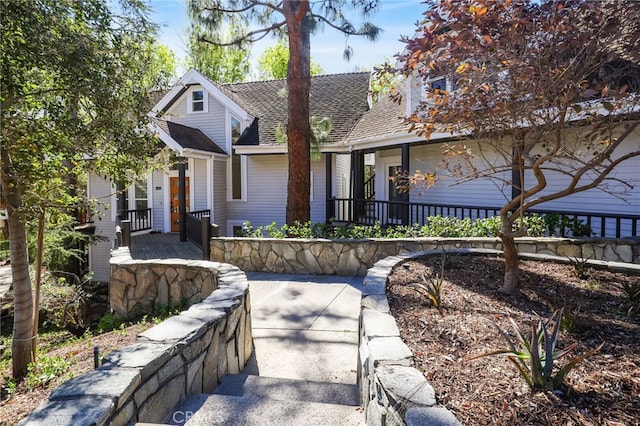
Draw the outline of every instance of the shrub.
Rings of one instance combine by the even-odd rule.
[[[484,237],[497,237],[501,229],[501,222],[500,217],[495,217],[472,220],[468,218],[462,219],[446,216],[430,216],[425,225],[399,225],[383,226],[380,222],[376,222],[372,225],[359,225],[351,224],[343,226],[332,226],[322,223],[315,223],[309,222],[278,226],[276,222],[255,228],[248,222],[243,226],[242,236],[257,238],[267,237],[272,238],[312,238],[345,239],[392,238],[448,237],[453,238]],[[523,227],[527,229],[527,236],[543,236],[546,228],[542,217],[532,215],[516,221],[515,228]]]
[[[39,357],[36,363],[29,363],[28,368],[28,372],[26,380],[26,384],[28,388],[33,389],[45,385],[49,382],[61,376],[70,368],[70,359],[57,356],[52,357]]]

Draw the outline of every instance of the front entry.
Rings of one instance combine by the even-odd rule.
[[[180,232],[180,222],[179,199],[179,177],[170,177],[170,197],[171,203],[170,210],[171,228],[171,232]],[[186,211],[189,212],[190,200],[189,196],[190,192],[189,183],[189,177],[185,177],[185,181],[186,203]]]
[[[403,170],[400,165],[394,165],[392,166],[388,166],[388,185],[387,198],[390,203],[388,207],[388,218],[390,223],[401,223],[403,215],[404,206],[391,203],[405,201],[406,195],[397,188],[397,184],[394,180],[395,175]]]

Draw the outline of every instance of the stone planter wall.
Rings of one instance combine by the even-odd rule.
[[[465,238],[381,239],[346,240],[242,238],[212,238],[211,243],[211,260],[233,264],[245,271],[251,271],[352,276],[364,276],[374,263],[389,256],[428,250],[452,250],[462,248],[470,248],[502,250],[502,244],[498,238]],[[582,257],[603,262],[633,263],[640,264],[640,239],[612,239],[518,238],[517,242],[519,253],[548,255],[564,257]]]
[[[181,306],[188,306],[203,300],[218,287],[218,270],[211,262],[194,260],[174,259],[150,260],[140,260],[131,258],[128,247],[123,247],[113,251],[110,261],[112,272],[109,284],[109,299],[112,312],[123,318],[130,318],[162,308],[171,308]]]
[[[388,257],[375,263],[368,271],[363,281],[359,334],[358,381],[361,397],[361,403],[365,413],[367,425],[391,426],[408,425],[459,426],[460,424],[452,413],[444,407],[437,405],[434,389],[426,380],[423,374],[413,367],[413,355],[410,349],[402,340],[394,318],[390,313],[389,305],[386,295],[387,278],[394,266],[402,261],[427,254],[439,253],[439,251],[426,251],[417,253]],[[453,250],[457,252],[470,252],[474,250]]]
[[[139,423],[162,423],[172,410],[190,393],[211,393],[225,374],[240,373],[253,351],[252,340],[249,289],[245,274],[232,265],[209,262],[198,262],[197,266],[188,266],[192,262],[176,260],[170,264],[177,269],[180,262],[186,271],[194,267],[199,275],[204,267],[217,277],[217,288],[201,302],[153,327],[140,334],[134,344],[115,351],[105,357],[100,368],[70,380],[58,387],[45,402],[19,424],[23,425],[123,425]],[[154,269],[151,261],[144,261],[139,267]],[[177,419],[168,419],[170,423],[185,421],[184,417]],[[184,288],[187,281],[183,281],[182,291],[193,292]],[[125,258],[123,263],[131,267]]]

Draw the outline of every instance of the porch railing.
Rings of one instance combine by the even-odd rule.
[[[206,209],[207,210],[192,211],[187,213],[186,218],[186,227],[187,239],[199,247],[203,253],[203,259],[208,260],[210,256],[210,238],[218,235],[218,226],[210,223],[210,210]]]
[[[118,224],[123,220],[128,220],[131,224],[131,232],[145,231],[146,230],[152,229],[152,218],[151,214],[152,208],[146,209],[124,210],[118,214]]]
[[[499,215],[500,208],[481,206],[461,206],[392,201],[332,198],[327,200],[330,210],[333,214],[331,221],[336,222],[372,225],[377,221],[384,225],[417,224],[422,225],[426,223],[429,216],[452,216],[460,219],[467,218],[474,220]],[[575,218],[590,226],[594,236],[601,237],[639,237],[640,215],[625,215],[609,213],[598,213],[534,209],[528,210],[527,214],[557,214],[571,219]],[[365,212],[365,214],[359,214],[355,212]],[[366,210],[363,206],[367,206]]]

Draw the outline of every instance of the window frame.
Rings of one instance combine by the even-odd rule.
[[[187,114],[199,114],[208,112],[208,94],[204,88],[199,87],[189,90],[187,97]],[[197,92],[202,92],[202,100],[194,100],[194,94],[199,93]],[[194,110],[194,104],[202,102],[202,110]]]
[[[227,163],[228,165],[228,173],[227,171],[229,185],[227,185],[227,201],[232,202],[247,202],[247,155],[239,155],[234,153],[234,143],[235,143],[233,135],[233,120],[237,121],[240,126],[240,136],[244,130],[244,126],[242,120],[230,113],[227,122],[229,127],[227,132],[229,139],[230,155]],[[241,194],[240,198],[234,198],[233,189],[233,181],[234,175],[233,170],[234,156],[239,156],[240,174],[240,188]]]

